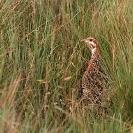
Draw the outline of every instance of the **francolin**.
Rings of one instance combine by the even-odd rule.
[[[110,103],[110,99],[108,93],[107,93],[108,79],[103,70],[101,69],[100,64],[100,50],[98,42],[95,38],[89,37],[89,38],[81,40],[81,41],[86,43],[89,47],[90,49],[92,54],[89,63],[87,70],[85,71],[82,77],[81,84],[80,86],[84,97],[93,108],[104,111],[108,108],[107,107]]]

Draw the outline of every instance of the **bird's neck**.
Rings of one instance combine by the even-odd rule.
[[[96,61],[96,62],[101,60],[99,60],[100,58],[100,51],[98,47],[96,48],[95,48],[90,52],[92,52],[91,59],[92,61]]]
[[[92,50],[92,54],[91,59],[89,63],[88,69],[87,69],[89,73],[93,68],[99,68],[100,66],[100,62],[99,64],[100,60],[100,52],[99,48],[94,49]]]
[[[95,55],[97,50],[95,47],[91,52],[92,52],[91,58],[94,58]]]

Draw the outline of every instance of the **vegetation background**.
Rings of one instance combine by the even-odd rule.
[[[0,3],[0,132],[3,133],[81,133],[133,133],[133,51],[133,0],[44,0],[1,0]],[[96,115],[83,104],[77,96],[77,84],[81,78],[90,58],[90,52],[86,45],[80,42],[79,40],[90,36],[96,37],[99,42],[102,56],[102,66],[111,80],[111,94],[114,104],[113,109],[106,114]]]

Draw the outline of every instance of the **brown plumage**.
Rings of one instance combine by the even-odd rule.
[[[87,99],[88,102],[89,100],[89,104],[93,106],[95,108],[99,110],[99,109],[105,110],[103,109],[107,108],[108,104],[110,104],[110,100],[109,96],[107,92],[107,89],[108,79],[103,70],[101,69],[100,64],[100,50],[98,42],[95,38],[89,37],[89,38],[81,40],[82,41],[86,43],[90,48],[92,53],[91,60],[90,58],[89,64],[87,69],[84,73],[81,82],[81,89],[85,99]]]

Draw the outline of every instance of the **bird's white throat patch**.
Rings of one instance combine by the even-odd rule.
[[[94,46],[96,46],[96,44],[92,41],[88,42]]]
[[[93,49],[92,50],[92,54],[91,58],[93,58],[96,52],[96,48],[95,48]]]

